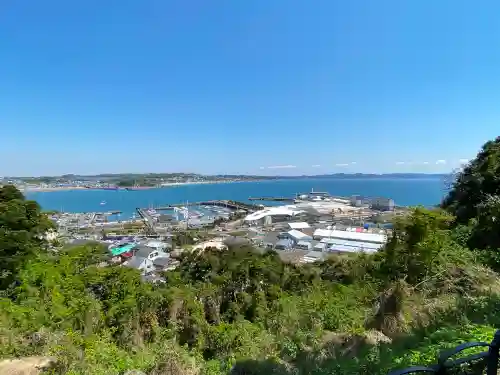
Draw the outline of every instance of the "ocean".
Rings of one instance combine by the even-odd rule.
[[[343,196],[360,195],[370,197],[385,197],[394,199],[397,205],[406,206],[412,206],[417,205],[430,206],[438,204],[446,192],[445,181],[437,176],[426,178],[347,178],[294,179],[212,184],[182,185],[155,189],[134,191],[84,190],[44,192],[29,192],[25,194],[27,198],[38,202],[44,210],[55,210],[69,212],[87,212],[122,211],[122,219],[131,217],[137,207],[156,207],[169,204],[224,199],[248,202],[248,197],[279,196],[293,196],[297,193],[310,192],[312,188],[316,191],[325,191],[336,196]],[[253,202],[267,204],[284,204],[275,202]],[[100,205],[104,200],[106,205]]]

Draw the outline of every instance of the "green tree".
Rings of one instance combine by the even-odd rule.
[[[32,258],[38,253],[47,248],[47,242],[45,238],[45,232],[53,227],[45,215],[41,213],[40,207],[36,202],[32,201],[26,200],[20,191],[11,185],[5,185],[0,190],[0,268],[2,271],[0,278],[0,286],[3,288],[11,283],[17,271],[21,268],[22,264]]]
[[[447,210],[455,216],[458,223],[467,224],[469,220],[477,216],[477,208],[491,196],[496,196],[500,195],[500,136],[495,139],[485,143],[475,159],[469,162],[467,166],[459,173],[453,186],[446,198],[442,202],[441,206]]]
[[[468,164],[458,176],[449,193],[443,201],[441,206],[456,217],[456,226],[454,230],[454,237],[462,243],[466,243],[468,247],[479,251],[483,260],[487,264],[496,269],[500,269],[500,257],[498,253],[500,246],[500,136],[495,139],[486,143],[474,159]]]

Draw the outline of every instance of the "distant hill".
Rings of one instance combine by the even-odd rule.
[[[282,175],[267,176],[261,175],[227,175],[223,174],[215,175],[206,175],[191,173],[147,173],[141,174],[137,173],[123,174],[78,175],[51,176],[41,177],[7,177],[9,178],[27,180],[35,179],[44,182],[49,182],[56,179],[67,180],[114,180],[122,178],[134,179],[147,178],[156,179],[167,178],[186,178],[223,179],[263,180],[286,179],[316,179],[323,178],[349,179],[358,178],[369,179],[392,178],[407,179],[430,178],[448,178],[452,174],[401,173],[372,174],[364,173],[338,173],[332,174],[310,175],[280,176]]]
[[[399,173],[377,174],[353,173],[354,174],[342,173],[338,173],[334,174],[310,175],[282,176],[278,175],[274,176],[262,176],[254,175],[256,176],[230,175],[218,175],[213,177],[235,178],[248,177],[252,177],[258,179],[317,179],[321,178],[328,179],[334,178],[341,179],[345,179],[362,178],[366,179],[395,178],[405,179],[432,178],[446,178],[450,176],[450,174],[437,174],[415,173]]]
[[[437,174],[415,173],[399,173],[377,174],[370,174],[358,173],[352,174],[339,173],[335,174],[330,174],[311,176],[317,178],[377,178],[400,178],[404,179],[413,178],[411,179],[420,178],[444,178],[449,176],[449,174]]]

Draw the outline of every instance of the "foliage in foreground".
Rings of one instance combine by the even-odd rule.
[[[467,340],[489,340],[500,319],[495,313],[500,307],[498,276],[489,267],[497,268],[496,253],[499,245],[493,236],[481,244],[481,237],[500,230],[494,218],[500,186],[494,175],[498,175],[497,141],[488,145],[462,174],[441,209],[429,210],[417,208],[395,225],[394,234],[385,248],[375,255],[335,256],[320,264],[295,266],[281,262],[276,253],[260,254],[247,247],[234,248],[224,253],[214,250],[185,255],[178,269],[165,274],[168,283],[156,286],[142,282],[138,273],[125,267],[99,267],[106,250],[94,245],[65,249],[57,254],[48,251],[42,233],[49,227],[35,202],[27,201],[14,189],[5,186],[0,192],[0,261],[3,269],[0,305],[0,357],[51,355],[59,358],[53,374],[121,374],[130,369],[138,369],[150,374],[307,374],[384,374],[393,367],[433,362],[439,350]],[[464,197],[471,185],[485,192],[474,196],[472,207]]]

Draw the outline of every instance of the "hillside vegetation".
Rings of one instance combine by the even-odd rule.
[[[418,208],[395,224],[394,235],[383,250],[373,255],[333,256],[322,263],[298,266],[283,263],[275,252],[259,254],[246,247],[232,248],[225,252],[213,250],[185,255],[178,269],[166,273],[167,282],[159,287],[143,282],[136,271],[121,267],[98,267],[107,250],[97,246],[73,247],[58,253],[49,252],[42,235],[50,226],[36,203],[27,200],[13,187],[6,186],[0,189],[0,266],[2,270],[0,305],[0,358],[31,356],[53,356],[57,363],[47,372],[55,374],[123,374],[132,368],[151,375],[290,374],[386,374],[390,369],[434,361],[438,350],[469,340],[490,340],[495,328],[500,326],[500,284],[496,272],[500,266],[500,138],[485,145],[478,155],[460,174],[441,207],[433,210]]]

